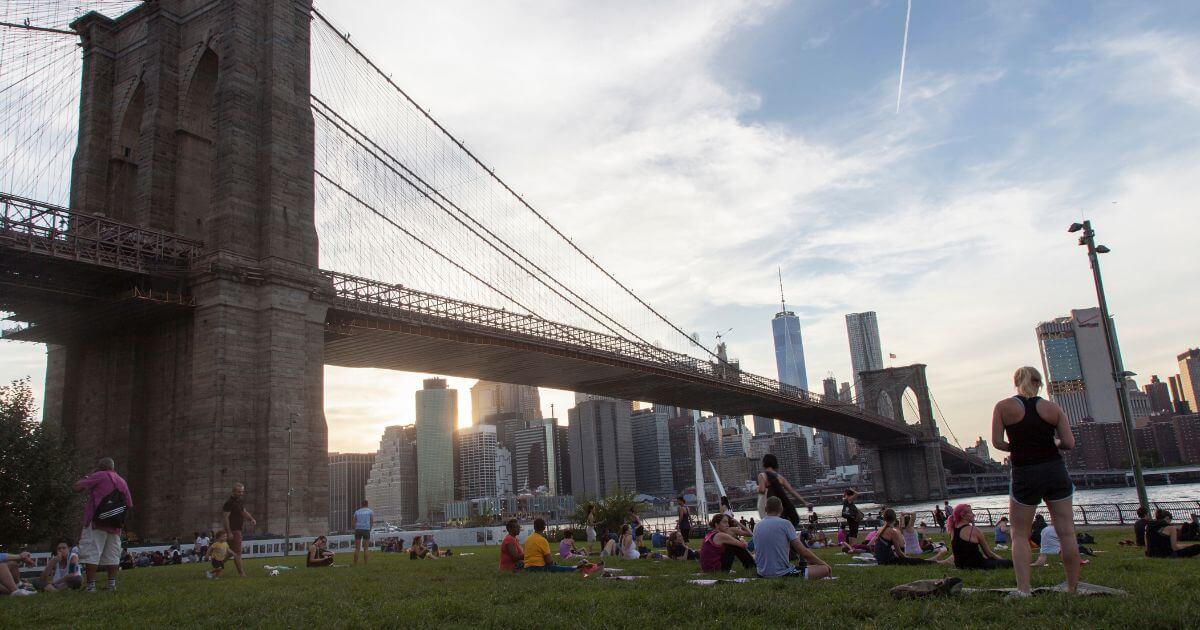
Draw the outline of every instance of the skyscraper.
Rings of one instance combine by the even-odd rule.
[[[668,419],[668,429],[672,468],[672,484],[676,492],[682,493],[684,489],[695,484],[695,431],[692,415],[683,415]]]
[[[1060,405],[1073,425],[1080,423],[1086,417],[1101,423],[1120,422],[1121,416],[1117,393],[1114,385],[1110,358],[1098,308],[1072,310],[1071,315],[1039,324],[1036,329],[1046,382],[1046,391],[1050,399]]]
[[[858,313],[850,313],[845,316],[853,371],[854,395],[861,396],[862,391],[862,381],[859,375],[862,371],[879,370],[884,368],[876,313],[872,311]],[[863,406],[866,402],[859,399],[859,405]]]
[[[493,414],[511,413],[524,420],[534,420],[542,417],[540,406],[540,395],[537,387],[480,380],[471,387],[472,423],[477,425],[486,417]]]
[[[1168,383],[1174,407],[1175,414],[1187,414],[1192,412],[1189,402],[1185,399],[1183,382],[1181,375],[1177,375],[1169,376]]]
[[[454,442],[454,431],[457,420],[457,390],[449,389],[444,378],[424,379],[423,389],[416,392],[416,419],[418,476],[417,509],[419,520],[434,522],[443,520],[444,505],[455,499]]]
[[[536,490],[543,487],[548,494],[554,495],[559,494],[558,484],[560,476],[557,466],[559,462],[555,454],[560,451],[556,442],[559,434],[552,418],[531,422],[529,427],[516,431],[513,435],[514,450],[513,455],[514,485],[516,490]]]
[[[552,419],[555,423],[555,445],[556,467],[558,474],[557,492],[561,495],[572,495],[571,460],[569,452],[570,430],[569,426],[557,424],[556,419]]]
[[[631,416],[631,430],[633,443],[635,466],[635,482],[638,492],[659,496],[670,495],[674,493],[669,425],[669,417],[666,411],[654,409],[643,409],[634,412]]]
[[[513,459],[510,451],[502,446],[498,446],[496,450],[496,497],[503,497],[514,493],[513,468]]]
[[[379,520],[397,525],[417,522],[417,478],[416,427],[412,425],[398,426],[386,427],[372,466],[365,490],[365,496]]]
[[[498,485],[497,476],[498,469],[496,460],[498,448],[496,437],[496,427],[488,425],[474,425],[458,429],[455,436],[456,440],[455,460],[456,474],[455,498],[461,500],[470,500],[495,496]]]
[[[375,458],[375,453],[329,453],[329,530],[333,532],[353,530],[352,513],[359,508],[365,496],[365,490]]]
[[[799,319],[794,312],[787,309],[783,294],[782,281],[780,276],[781,309],[772,319],[772,328],[777,368],[779,381],[783,384],[797,387],[808,391],[808,385],[800,323]],[[808,452],[812,452],[814,441],[811,428],[798,425],[788,425],[783,429],[793,431],[804,438]]]
[[[776,430],[776,420],[756,415],[753,418],[753,423],[754,435],[772,435]]]
[[[636,480],[630,419],[632,407],[630,401],[602,400],[589,400],[579,403],[569,411],[571,475],[572,491],[575,496],[601,498],[619,489],[634,491],[636,486]]]
[[[1173,412],[1173,407],[1171,403],[1171,398],[1167,383],[1161,381],[1157,375],[1152,375],[1150,382],[1143,387],[1143,391],[1149,396],[1151,404],[1151,412],[1157,414]]]
[[[1189,406],[1193,413],[1200,412],[1200,349],[1192,348],[1176,356],[1179,364],[1180,393]]]

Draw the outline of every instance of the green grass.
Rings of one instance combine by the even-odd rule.
[[[912,580],[957,575],[970,587],[1012,587],[1012,571],[966,572],[947,567],[848,568],[848,557],[823,549],[818,553],[835,567],[836,581],[759,580],[752,583],[701,587],[685,583],[699,567],[693,562],[611,561],[627,574],[648,575],[648,580],[620,581],[574,575],[498,574],[496,547],[462,548],[476,555],[433,561],[410,561],[405,554],[373,554],[370,566],[303,569],[302,558],[248,560],[248,579],[204,580],[200,564],[138,569],[121,574],[118,593],[42,593],[33,597],[0,599],[0,619],[5,627],[380,627],[663,627],[694,626],[740,628],[795,626],[920,628],[924,627],[1071,627],[1172,628],[1195,627],[1200,617],[1200,559],[1151,560],[1115,543],[1128,534],[1123,531],[1094,531],[1102,554],[1083,569],[1083,581],[1127,589],[1130,597],[1074,597],[1053,593],[1014,603],[989,594],[960,595],[954,598],[896,602],[888,594],[888,587]],[[1053,585],[1063,580],[1061,565],[1034,569],[1034,585]],[[261,567],[265,564],[288,564],[299,568],[270,579]],[[338,564],[349,564],[349,556],[339,553]]]

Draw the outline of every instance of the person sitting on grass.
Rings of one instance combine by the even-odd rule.
[[[1179,541],[1179,527],[1172,524],[1172,515],[1168,510],[1156,509],[1155,514],[1155,520],[1146,527],[1146,556],[1158,558],[1183,558],[1200,556],[1200,544],[1192,545],[1182,545]]]
[[[526,539],[524,547],[524,566],[527,571],[534,572],[547,572],[551,573],[580,571],[591,572],[596,566],[603,567],[603,562],[595,565],[589,563],[583,563],[577,566],[556,565],[551,554],[550,545],[544,535],[546,525],[545,520],[539,517],[534,520],[534,531]]]
[[[782,502],[774,495],[766,500],[765,510],[766,516],[756,526],[754,533],[755,557],[758,576],[763,578],[784,577],[800,577],[806,579],[817,579],[832,576],[832,568],[802,544],[792,524],[779,516],[783,508]],[[790,555],[793,551],[800,556],[801,566],[795,567],[790,564]]]
[[[711,528],[702,541],[699,557],[701,571],[707,573],[720,572],[727,573],[731,571],[735,558],[741,561],[744,568],[751,569],[755,567],[755,560],[747,550],[747,544],[732,534],[734,520],[726,514],[718,513],[712,517],[710,524]]]
[[[517,572],[523,568],[524,552],[517,538],[520,531],[520,526],[516,518],[508,520],[505,525],[507,534],[501,544],[499,566],[501,571],[508,572]]]
[[[18,554],[11,554],[0,552],[0,595],[23,596],[36,595],[36,590],[21,588],[20,573],[20,565],[31,567],[36,563],[29,552],[22,552]]]
[[[669,535],[666,542],[666,548],[668,552],[668,558],[674,560],[691,560],[696,559],[696,552],[689,548],[678,531],[672,531]]]
[[[565,530],[563,537],[559,544],[558,551],[559,559],[566,560],[585,555],[578,550],[573,539],[573,533],[569,530]]]
[[[37,590],[46,591],[60,591],[70,589],[79,589],[83,583],[82,568],[79,562],[77,554],[71,552],[71,545],[69,540],[63,539],[56,544],[54,553],[49,559],[40,577],[34,580],[34,585]]]
[[[974,525],[975,516],[969,504],[959,504],[952,511],[947,521],[947,529],[952,535],[951,547],[955,566],[960,569],[982,569],[987,570],[1003,568],[1013,568],[1013,561],[997,556],[990,548],[981,530]]]
[[[878,565],[913,565],[934,564],[941,560],[941,554],[932,559],[925,559],[907,556],[905,552],[905,538],[900,527],[895,510],[888,508],[881,512],[884,523],[883,527],[874,540],[874,556]],[[917,553],[921,552],[918,544]]]
[[[408,549],[410,560],[421,559],[426,559],[429,554],[428,548],[425,546],[423,538],[419,536],[415,536],[412,543],[411,547]]]
[[[210,561],[211,565],[210,569],[206,571],[206,576],[210,579],[216,579],[220,577],[224,568],[225,562],[231,554],[231,550],[227,541],[228,535],[225,530],[221,530],[215,533],[211,544],[208,548],[207,557]]]
[[[911,512],[905,512],[900,515],[900,532],[903,538],[904,543],[903,547],[905,556],[914,556],[922,554],[925,550],[922,544],[921,538],[914,526],[915,518],[915,514]]]
[[[324,535],[319,535],[309,547],[306,562],[306,567],[324,567],[332,565],[334,561],[334,553],[326,548],[327,540]]]
[[[1002,516],[998,521],[994,529],[994,541],[996,545],[1007,545],[1009,541],[1010,526],[1007,516]]]
[[[1062,545],[1056,529],[1053,527],[1047,527],[1043,531],[1039,548],[1039,556],[1030,566],[1048,566],[1048,561],[1050,556],[1057,556],[1061,555]],[[1086,549],[1077,543],[1075,543],[1079,548],[1082,554]],[[1086,559],[1081,559],[1081,564],[1087,564],[1090,562]]]
[[[621,527],[619,538],[619,556],[624,559],[635,560],[641,558],[641,553],[637,547],[634,537],[634,530],[630,524],[626,524]]]

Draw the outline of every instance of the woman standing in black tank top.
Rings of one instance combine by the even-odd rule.
[[[1018,595],[1029,596],[1032,555],[1029,536],[1038,505],[1044,502],[1052,517],[1053,526],[1062,541],[1075,541],[1072,499],[1073,487],[1060,451],[1074,448],[1074,439],[1067,416],[1057,404],[1037,397],[1043,381],[1040,373],[1034,367],[1022,367],[1015,372],[1014,382],[1019,395],[997,402],[993,415],[993,444],[997,449],[1011,452],[1010,513],[1012,540],[1012,557],[1016,578]],[[1075,592],[1079,577],[1080,561],[1077,545],[1063,544],[1062,555],[1069,592]]]

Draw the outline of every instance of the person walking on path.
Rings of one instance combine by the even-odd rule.
[[[354,512],[354,550],[353,563],[357,565],[360,546],[362,551],[364,564],[368,563],[368,552],[371,540],[371,531],[373,527],[373,521],[374,513],[368,506],[368,501],[364,499],[361,503],[361,507]]]
[[[1032,555],[1030,533],[1037,506],[1044,501],[1051,516],[1052,524],[1060,540],[1074,541],[1072,498],[1074,488],[1059,449],[1074,449],[1075,442],[1066,414],[1057,404],[1040,398],[1038,393],[1042,385],[1042,376],[1035,367],[1021,367],[1014,373],[1014,382],[1018,395],[999,401],[994,407],[992,429],[993,444],[997,449],[1011,453],[1010,516],[1011,520],[1012,556],[1017,585],[1017,597],[1029,596],[1031,591],[1030,580]],[[1077,544],[1068,544],[1061,550],[1068,592],[1074,593],[1077,587],[1081,562]]]
[[[763,470],[757,476],[757,489],[759,494],[768,498],[773,497],[779,497],[782,507],[781,517],[791,522],[794,527],[799,528],[800,518],[795,507],[788,496],[790,494],[807,507],[811,507],[811,503],[807,502],[782,475],[777,472],[778,466],[777,458],[774,454],[768,453],[763,456],[761,461]]]
[[[252,525],[258,523],[244,507],[243,498],[245,494],[245,486],[241,483],[234,483],[232,493],[222,507],[225,530],[229,535],[229,541],[230,549],[233,555],[233,561],[239,577],[245,577],[242,561],[243,528],[245,520],[249,520]]]
[[[86,573],[85,592],[96,592],[95,578],[98,568],[103,567],[108,575],[106,591],[115,591],[121,553],[121,535],[125,514],[134,504],[126,481],[115,472],[115,463],[112,458],[105,457],[99,460],[96,470],[73,484],[76,492],[87,492],[88,496],[83,515],[83,527],[79,542],[79,554]]]
[[[690,542],[691,522],[690,511],[683,496],[679,496],[677,499],[678,506],[677,511],[677,528],[681,535],[685,544]]]

